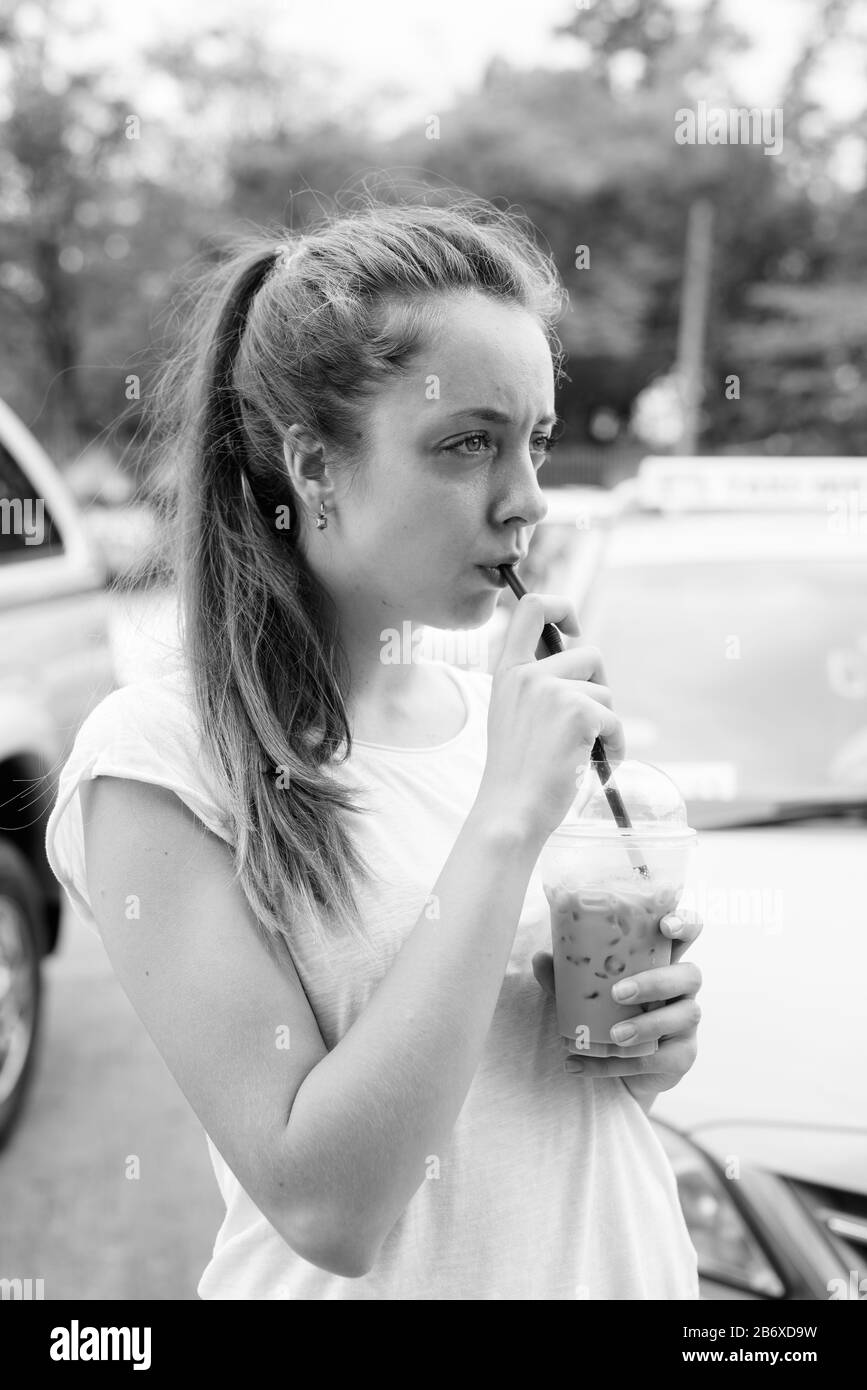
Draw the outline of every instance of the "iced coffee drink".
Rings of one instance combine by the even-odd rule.
[[[657,1050],[654,1042],[630,1046],[614,1044],[609,1034],[613,1025],[641,1013],[641,1007],[616,1004],[611,995],[611,985],[632,974],[670,963],[671,942],[659,929],[660,919],[675,908],[678,896],[672,885],[648,886],[611,884],[606,888],[545,888],[550,906],[558,1025],[560,1034],[575,1041],[576,1050],[592,1055],[645,1055]]]
[[[676,786],[659,770],[645,763],[623,762],[616,771],[617,785],[629,810],[633,828],[627,833],[615,825],[598,783],[546,843],[539,861],[542,880],[550,911],[558,1030],[575,1052],[593,1056],[642,1056],[657,1051],[657,1041],[620,1046],[611,1040],[612,1025],[638,1016],[652,1005],[617,1004],[611,996],[612,986],[622,979],[670,963],[672,942],[660,930],[661,919],[675,910],[683,891],[686,869],[696,833],[686,825],[686,811]]]

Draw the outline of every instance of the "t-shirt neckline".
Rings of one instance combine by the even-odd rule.
[[[390,745],[352,738],[353,747],[359,747],[388,753],[417,755],[438,753],[453,747],[463,739],[469,730],[471,722],[471,709],[464,685],[448,662],[432,663],[429,664],[441,664],[458,690],[464,707],[465,717],[462,727],[452,738],[443,743],[431,746],[409,747]]]

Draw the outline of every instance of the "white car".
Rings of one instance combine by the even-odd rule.
[[[693,953],[703,972],[699,1060],[677,1087],[660,1095],[652,1112],[678,1176],[684,1208],[700,1260],[703,1298],[823,1299],[867,1297],[867,1087],[864,1070],[867,955],[867,460],[653,459],[603,499],[587,488],[551,491],[548,518],[537,527],[521,575],[528,588],[569,594],[576,603],[585,639],[600,647],[630,756],[661,766],[683,790],[699,843],[683,903],[700,911],[705,927]],[[491,623],[474,636],[487,670],[495,665],[515,598],[506,592]]]
[[[82,719],[115,684],[109,641],[105,566],[83,526],[81,514],[60,473],[18,417],[0,401],[0,803],[0,1147],[11,1134],[33,1072],[40,1023],[41,961],[58,943],[61,892],[44,855],[45,825],[56,795],[57,777]]]

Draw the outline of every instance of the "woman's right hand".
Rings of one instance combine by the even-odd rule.
[[[561,595],[527,593],[517,601],[501,655],[494,673],[489,710],[487,759],[477,799],[503,815],[513,811],[515,821],[542,844],[561,822],[577,794],[581,772],[586,772],[595,738],[601,737],[612,769],[626,756],[621,720],[612,712],[612,696],[606,684],[601,654],[594,646],[576,645],[537,661],[535,655],[545,622],[555,623],[566,635],[580,635],[575,606]]]

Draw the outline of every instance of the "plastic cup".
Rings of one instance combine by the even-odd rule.
[[[616,828],[597,780],[543,847],[538,866],[550,911],[558,1032],[569,1041],[569,1050],[581,1055],[626,1057],[650,1055],[658,1049],[657,1041],[623,1045],[612,1042],[610,1031],[613,1024],[637,1017],[657,1004],[617,1004],[611,996],[612,985],[637,973],[670,964],[672,943],[659,929],[661,918],[675,910],[682,895],[697,833],[686,825],[686,810],[678,790],[664,773],[648,764],[627,761],[620,764],[616,776],[633,825],[629,833]],[[647,877],[636,871],[635,862],[646,864]]]

